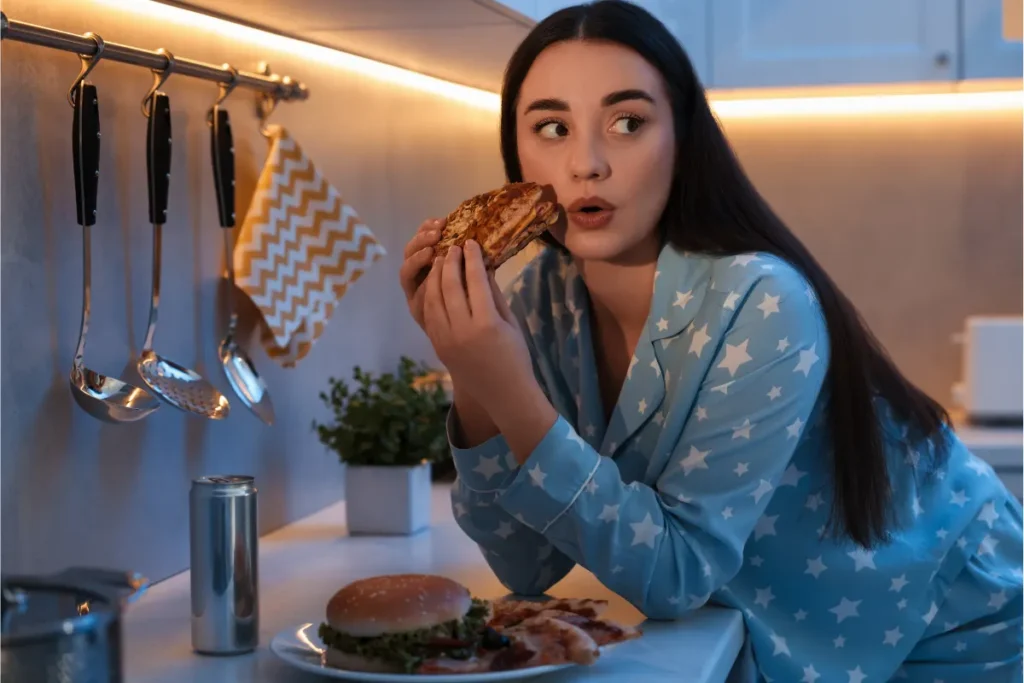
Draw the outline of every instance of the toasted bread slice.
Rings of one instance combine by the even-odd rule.
[[[481,246],[486,267],[495,269],[507,261],[545,231],[566,222],[565,209],[559,205],[553,186],[526,182],[508,184],[498,189],[472,197],[461,204],[448,217],[435,251],[435,256],[445,256],[452,246],[461,246],[471,238]]]

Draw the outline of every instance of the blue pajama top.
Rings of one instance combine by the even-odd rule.
[[[1019,515],[1019,506],[987,465],[968,452],[950,431],[949,460],[939,468],[926,468],[925,445],[913,446],[879,403],[891,462],[894,509],[900,524],[890,543],[868,550],[824,533],[832,499],[823,383],[830,360],[829,336],[817,298],[803,277],[783,260],[761,253],[724,257],[683,253],[667,245],[659,257],[650,312],[611,418],[605,423],[591,338],[586,287],[568,254],[546,247],[508,288],[509,303],[524,330],[537,378],[560,417],[521,467],[500,435],[470,449],[452,447],[458,477],[451,494],[457,523],[480,547],[500,582],[516,594],[539,595],[580,564],[651,619],[676,618],[709,602],[742,610],[761,675],[776,681],[885,681],[895,673],[934,619],[944,591],[975,555],[997,557],[1011,586],[1020,586],[1020,552],[1003,558],[992,530],[1000,516]]]

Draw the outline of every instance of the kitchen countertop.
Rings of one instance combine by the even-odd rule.
[[[277,658],[268,648],[273,635],[289,627],[321,620],[326,602],[337,589],[356,579],[377,574],[415,572],[442,574],[465,584],[476,597],[495,598],[508,594],[487,566],[476,546],[458,528],[451,515],[447,484],[433,485],[432,528],[412,537],[346,536],[344,503],[338,503],[261,538],[259,552],[260,592],[260,646],[250,654],[227,657],[200,656],[192,653],[189,627],[190,599],[189,575],[187,571],[155,584],[126,611],[123,638],[126,682],[135,683],[234,683],[315,683],[332,679],[294,669]],[[564,683],[587,680],[692,683],[725,683],[744,643],[744,628],[739,611],[707,606],[678,621],[644,623],[645,637],[621,645],[590,667],[575,667],[529,680],[539,683]],[[592,574],[578,567],[548,592],[553,595],[609,599],[609,616],[635,625],[644,618],[633,606],[604,587]]]

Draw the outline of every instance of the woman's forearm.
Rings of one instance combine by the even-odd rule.
[[[499,430],[485,409],[467,391],[454,384],[453,389],[454,426],[455,430],[453,437],[456,446],[460,448],[472,448],[481,444],[499,434]]]

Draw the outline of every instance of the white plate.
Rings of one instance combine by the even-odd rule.
[[[270,644],[271,651],[285,662],[299,669],[335,679],[361,681],[376,683],[409,683],[414,681],[436,683],[496,683],[501,681],[524,680],[573,666],[573,664],[550,665],[505,671],[465,674],[391,674],[358,672],[330,667],[322,662],[323,645],[319,641],[314,623],[306,623],[283,630],[275,635]],[[603,652],[610,648],[601,648]]]

